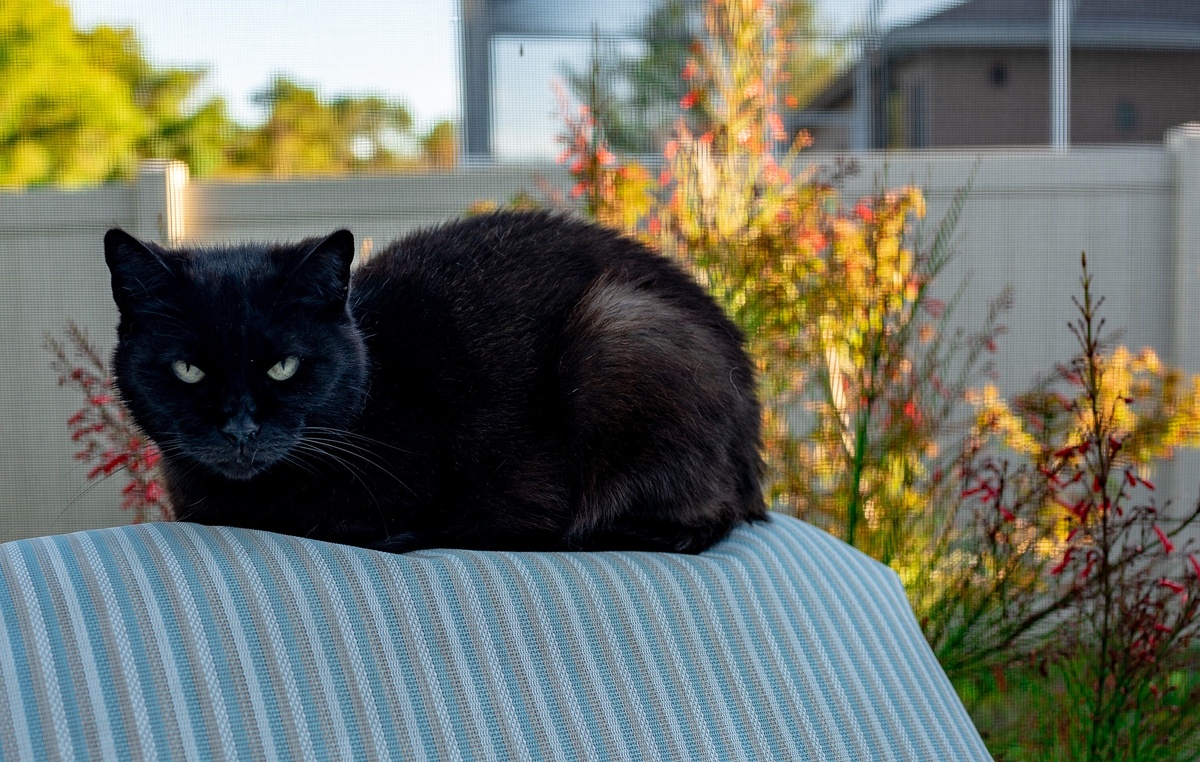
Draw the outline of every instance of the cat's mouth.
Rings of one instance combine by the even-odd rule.
[[[281,458],[273,453],[270,448],[254,447],[256,448],[232,448],[223,452],[213,453],[206,461],[206,465],[219,474],[229,479],[237,481],[247,481],[265,472],[277,463]]]
[[[233,480],[242,481],[249,480],[267,470],[273,463],[263,459],[244,457],[239,457],[229,460],[209,464],[212,468],[225,477]]]

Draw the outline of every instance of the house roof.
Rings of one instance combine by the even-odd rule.
[[[887,54],[904,55],[935,48],[1046,48],[1050,45],[1052,0],[968,0],[912,23],[891,29],[882,37],[882,49]],[[1200,50],[1200,0],[1076,0],[1071,29],[1072,49]],[[855,77],[853,65],[808,104],[807,110],[815,112],[832,107],[852,93]]]
[[[883,38],[883,49],[899,53],[934,47],[1044,47],[1050,45],[1052,0],[969,0],[911,24],[892,29]],[[1200,49],[1200,3],[1195,0],[1076,0],[1071,33],[1073,48],[1152,49]]]

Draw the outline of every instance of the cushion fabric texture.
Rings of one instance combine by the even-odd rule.
[[[980,737],[922,635],[894,572],[808,524],[780,515],[740,529],[700,556],[634,552],[522,553],[434,550],[395,555],[263,532],[177,523],[145,524],[0,544],[0,759],[299,760],[349,759],[438,760],[989,760]]]

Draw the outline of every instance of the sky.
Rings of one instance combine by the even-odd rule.
[[[442,118],[456,118],[459,108],[457,35],[459,0],[129,0],[68,0],[77,25],[86,29],[98,24],[134,27],[150,61],[159,66],[199,66],[209,70],[205,93],[225,96],[235,119],[250,124],[263,118],[251,97],[279,73],[316,88],[322,96],[380,94],[406,103],[416,118],[418,128],[426,128]],[[553,151],[555,99],[550,85],[563,60],[584,63],[587,47],[543,41],[524,42],[499,40],[494,50],[496,63],[494,144],[498,154],[515,158],[541,156]],[[954,4],[954,0],[883,0],[884,23],[894,23]],[[862,16],[871,0],[818,0],[819,13],[836,28],[843,28]]]

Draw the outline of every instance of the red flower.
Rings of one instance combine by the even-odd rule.
[[[698,93],[694,89],[685,94],[681,99],[679,103],[680,107],[686,110],[690,109],[695,106],[698,98]]]
[[[1187,591],[1184,585],[1164,577],[1157,581],[1159,585],[1167,588],[1180,596],[1182,602],[1186,602],[1187,598]]]
[[[1058,487],[1063,486],[1063,484],[1058,477],[1057,473],[1052,471],[1044,466],[1039,466],[1038,469],[1041,474],[1051,482],[1054,486]]]
[[[1188,559],[1197,577],[1200,578],[1200,563],[1194,554],[1189,554]]]
[[[905,405],[903,409],[904,414],[914,422],[914,423],[919,424],[921,423],[921,415],[914,401],[910,400]]]
[[[166,494],[160,484],[156,481],[152,481],[146,485],[144,494],[147,501],[151,503],[157,503],[161,501]]]
[[[1050,570],[1050,574],[1054,576],[1060,575],[1064,571],[1070,560],[1073,554],[1074,548],[1068,548],[1065,553],[1061,561],[1054,567]]]
[[[1061,449],[1054,453],[1054,457],[1059,458],[1066,458],[1070,457],[1075,454],[1077,448],[1074,446],[1071,446]]]
[[[967,498],[984,491],[988,488],[986,484],[981,484],[980,486],[970,489],[963,491],[960,495],[961,498]]]
[[[1087,563],[1084,568],[1080,573],[1080,578],[1085,579],[1089,576],[1093,569],[1096,563],[1096,559],[1092,557]]]
[[[863,202],[859,202],[854,209],[854,214],[860,218],[860,219],[869,224],[874,221],[874,213],[870,206]]]
[[[1174,545],[1165,533],[1156,524],[1152,527],[1164,548],[1165,553],[1170,554],[1174,549]]]

